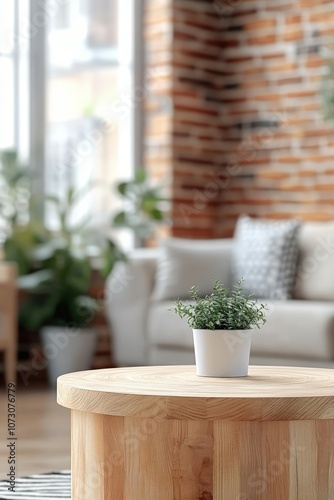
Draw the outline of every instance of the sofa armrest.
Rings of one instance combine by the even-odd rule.
[[[136,249],[129,254],[127,262],[120,262],[116,264],[113,271],[107,280],[106,287],[106,314],[112,329],[112,350],[114,362],[117,366],[122,365],[148,365],[148,346],[146,328],[146,322],[149,303],[154,285],[158,249]]]

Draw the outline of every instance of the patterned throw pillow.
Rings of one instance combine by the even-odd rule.
[[[276,300],[283,300],[291,298],[296,277],[298,252],[297,239],[297,233],[301,224],[296,220],[273,221],[269,220],[253,219],[247,216],[241,216],[238,220],[236,227],[232,264],[232,269],[234,282],[243,277],[245,293],[253,293],[255,297]]]

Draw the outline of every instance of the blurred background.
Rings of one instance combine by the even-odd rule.
[[[128,0],[121,2],[114,0],[82,0],[41,2],[32,0],[21,2],[4,2],[0,9],[0,42],[1,108],[0,149],[14,149],[18,151],[20,160],[32,166],[37,174],[34,179],[34,190],[38,192],[63,193],[69,185],[79,188],[96,179],[102,179],[109,187],[118,177],[131,177],[135,163],[140,167],[141,159],[135,147],[135,115],[141,103],[136,107],[132,97],[134,82],[134,52],[136,32],[135,19],[140,23],[140,14],[135,16],[135,2]],[[110,191],[89,200],[96,216],[102,217],[116,200]],[[45,215],[52,225],[52,214],[49,209]]]
[[[0,3],[0,241],[5,272],[0,272],[0,294],[8,299],[0,308],[12,327],[1,327],[0,349],[4,351],[1,392],[5,383],[16,378],[20,391],[18,412],[21,428],[21,475],[69,467],[69,414],[55,405],[55,394],[46,383],[49,364],[42,352],[40,332],[46,327],[63,327],[70,324],[83,329],[91,318],[98,337],[91,367],[113,367],[112,336],[103,311],[105,283],[116,262],[124,260],[132,247],[155,247],[166,234],[189,239],[207,239],[231,237],[241,213],[260,218],[328,222],[334,219],[334,137],[333,133],[334,101],[333,72],[334,0],[315,2],[311,0],[80,0],[6,0]],[[1,416],[1,440],[5,435],[5,416]]]

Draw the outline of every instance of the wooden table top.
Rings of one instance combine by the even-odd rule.
[[[96,370],[67,374],[58,378],[58,388],[57,401],[61,405],[74,410],[119,416],[153,417],[163,419],[179,419],[210,420],[222,419],[237,420],[287,420],[334,419],[334,370],[326,369],[273,366],[251,366],[247,377],[235,378],[222,378],[200,377],[196,375],[194,366],[158,366],[154,367],[138,367]]]

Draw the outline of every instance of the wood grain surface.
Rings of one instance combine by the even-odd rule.
[[[287,420],[330,419],[334,418],[334,370],[324,369],[284,367],[249,367],[249,376],[238,378],[219,378],[197,377],[193,366],[164,366],[160,367],[121,368],[79,372],[61,376],[58,380],[58,403],[70,409],[117,416],[135,416],[148,418],[152,417],[162,419],[209,420],[225,419],[232,420]]]
[[[249,376],[242,379],[204,379],[196,376],[193,367],[145,367],[84,372],[62,376],[58,382],[58,402],[72,408],[72,500],[334,500],[334,421],[333,417],[334,377],[331,370],[273,367],[251,367]]]

